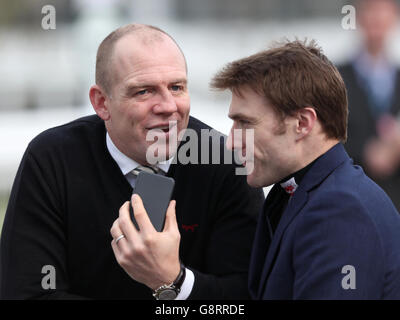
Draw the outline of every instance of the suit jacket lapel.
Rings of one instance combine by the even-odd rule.
[[[318,159],[306,174],[299,186],[290,200],[284,212],[274,235],[267,254],[260,279],[257,295],[257,299],[261,299],[270,273],[274,264],[276,256],[278,255],[280,243],[285,231],[291,222],[301,210],[308,201],[308,193],[317,186],[333,171],[341,164],[349,158],[342,144],[338,143]]]
[[[252,296],[256,297],[259,288],[260,278],[263,268],[266,257],[271,241],[272,236],[266,222],[267,216],[267,208],[270,204],[272,197],[273,197],[274,189],[271,189],[264,203],[262,210],[259,215],[258,220],[256,232],[252,249],[252,251],[249,272],[249,289]]]
[[[279,251],[280,242],[285,230],[293,219],[302,208],[305,204],[307,200],[307,194],[304,189],[299,187],[295,192],[292,198],[289,202],[285,210],[282,215],[281,221],[279,223],[271,243],[265,260],[264,265],[260,279],[258,291],[257,296],[260,299],[264,290],[267,280],[269,274],[271,270],[274,263],[275,258]]]

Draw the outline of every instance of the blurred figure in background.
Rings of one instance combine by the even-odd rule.
[[[338,68],[341,73],[347,87],[349,103],[348,140],[346,146],[347,151],[354,160],[355,164],[361,164],[368,175],[376,181],[388,194],[398,209],[400,209],[400,126],[397,119],[400,109],[400,69],[389,58],[385,49],[388,37],[396,25],[398,18],[398,4],[393,0],[365,0],[357,2],[356,10],[358,27],[362,34],[363,40],[362,45],[357,54],[352,60]]]

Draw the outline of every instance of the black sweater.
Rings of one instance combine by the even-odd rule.
[[[1,237],[0,294],[2,299],[44,298],[147,299],[152,298],[150,289],[130,278],[118,264],[112,251],[110,229],[122,204],[131,198],[132,188],[107,150],[105,139],[106,133],[104,122],[96,116],[89,116],[43,132],[29,144],[16,175],[7,210]],[[190,299],[239,299],[248,297],[247,280],[248,267],[257,216],[261,208],[264,198],[261,190],[248,188],[245,176],[235,176],[234,165],[191,164],[183,165],[179,163],[171,165],[168,174],[175,179],[175,189],[173,197],[177,202],[177,220],[181,236],[180,256],[184,264],[194,272],[195,280]],[[56,273],[56,289],[42,289],[42,280],[47,274],[41,270],[46,265],[54,266]],[[188,126],[200,134],[200,129],[210,129],[206,125],[191,117]],[[223,150],[222,140],[219,149]]]

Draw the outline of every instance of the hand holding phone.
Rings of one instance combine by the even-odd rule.
[[[175,201],[170,201],[172,194],[174,183],[173,179],[146,173],[140,173],[131,200],[124,203],[119,210],[119,216],[114,222],[110,232],[114,240],[110,243],[118,263],[131,278],[144,284],[154,290],[167,283],[171,283],[176,277],[181,268],[179,256],[180,238],[175,212]],[[136,226],[135,229],[130,223],[126,223],[126,219],[131,219]],[[139,224],[134,218],[133,209],[137,215]],[[142,229],[138,233],[138,224]],[[149,225],[149,220],[154,227]]]

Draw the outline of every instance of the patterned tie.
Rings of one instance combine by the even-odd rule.
[[[137,167],[131,171],[134,176],[136,176],[142,171],[143,171],[154,174],[166,175],[166,174],[161,168],[154,166],[139,166]]]

